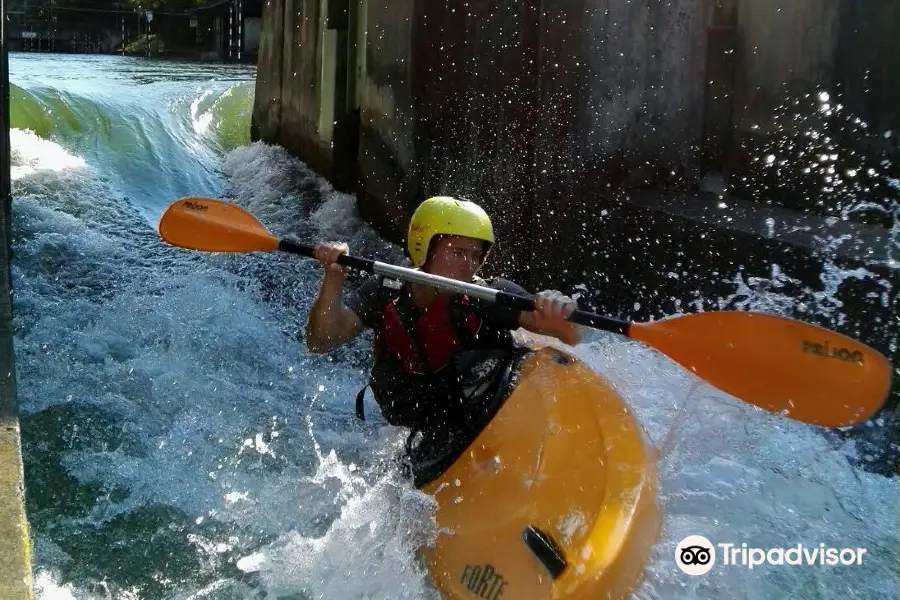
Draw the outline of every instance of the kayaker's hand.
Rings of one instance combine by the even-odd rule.
[[[525,326],[535,332],[550,334],[571,345],[577,344],[583,337],[583,329],[566,319],[578,308],[578,302],[556,290],[545,290],[534,296],[535,309],[526,320]]]
[[[567,319],[578,307],[577,302],[573,299],[556,290],[546,290],[537,294],[534,299],[536,306],[536,310],[539,314],[539,318],[555,321],[561,321]]]
[[[343,280],[350,271],[349,267],[342,266],[336,262],[341,254],[349,254],[349,246],[345,243],[318,243],[313,246],[313,254],[316,260],[324,267],[327,277],[338,277]]]

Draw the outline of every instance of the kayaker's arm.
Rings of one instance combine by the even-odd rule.
[[[309,351],[315,353],[326,353],[344,344],[362,330],[363,324],[355,312],[343,305],[341,296],[343,284],[348,270],[335,262],[340,254],[347,251],[347,246],[343,244],[334,245],[322,244],[314,247],[314,255],[325,268],[325,275],[310,313],[307,325],[306,340]]]
[[[343,281],[337,281],[326,275],[310,313],[307,328],[306,340],[309,351],[315,353],[326,353],[342,345],[351,339],[362,330],[363,324],[354,312],[341,303],[341,291]]]

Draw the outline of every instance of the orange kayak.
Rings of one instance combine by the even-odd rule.
[[[660,517],[657,503],[655,451],[624,401],[606,380],[578,360],[552,347],[540,348],[523,360],[515,389],[479,435],[444,473],[421,488],[437,501],[437,538],[434,545],[421,549],[435,584],[446,600],[555,599],[615,599],[627,597],[640,581],[646,560],[659,535]]]

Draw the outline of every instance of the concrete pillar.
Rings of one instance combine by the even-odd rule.
[[[258,72],[255,86],[254,105],[251,129],[252,140],[264,139],[270,142],[277,139],[279,134],[281,109],[283,100],[281,95],[285,53],[285,0],[271,0],[264,3],[262,9],[262,19],[258,55]]]
[[[735,121],[741,133],[752,131],[766,133],[770,130],[782,131],[794,124],[792,120],[777,123],[772,120],[773,115],[785,101],[822,90],[832,91],[833,70],[840,22],[841,2],[822,2],[818,0],[738,0],[738,70]]]
[[[736,60],[738,5],[738,0],[711,0],[707,47],[706,81],[707,80],[704,121],[704,136],[703,167],[704,171],[726,171],[729,158],[732,156],[732,143],[733,113]]]

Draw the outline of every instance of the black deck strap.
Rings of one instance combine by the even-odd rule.
[[[548,570],[554,579],[559,578],[565,570],[567,566],[567,561],[563,553],[553,538],[533,525],[529,525],[523,532],[523,538],[526,545],[538,559]]]

